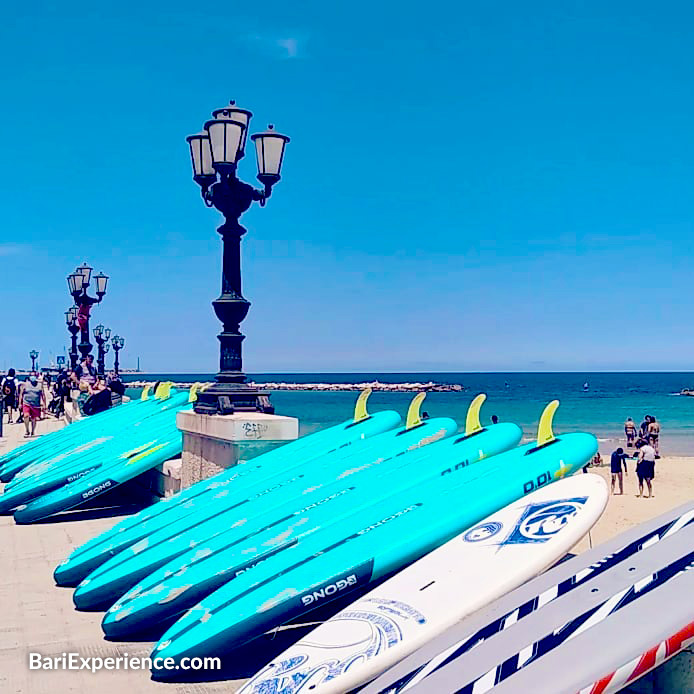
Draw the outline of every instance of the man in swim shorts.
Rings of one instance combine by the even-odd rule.
[[[625,461],[626,455],[621,447],[619,447],[611,455],[611,493],[615,494],[615,482],[619,481],[619,494],[623,496],[623,479],[622,466],[625,474],[628,475],[627,466]]]
[[[626,444],[628,448],[633,446],[636,438],[637,430],[635,423],[631,417],[628,417],[625,423],[624,428],[625,433],[626,437]]]
[[[659,443],[660,425],[655,417],[651,416],[647,434],[648,434],[648,441],[655,451],[655,455],[656,459],[660,458],[659,451]]]
[[[643,483],[646,482],[648,489],[648,496],[643,498],[651,498],[653,495],[652,484],[655,474],[655,451],[651,445],[645,443],[640,446],[636,471],[639,482],[639,493],[637,497],[643,497]]]

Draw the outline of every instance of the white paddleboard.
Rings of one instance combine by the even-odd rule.
[[[526,496],[489,517],[408,567],[331,618],[276,658],[246,683],[240,694],[341,694],[367,682],[460,620],[536,575],[560,558],[591,529],[607,504],[608,492],[604,479],[596,475],[580,475],[553,483]]]

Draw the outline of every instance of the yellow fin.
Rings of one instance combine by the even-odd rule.
[[[141,394],[141,400],[145,400],[149,399],[149,394],[151,389],[151,385],[147,383],[143,389],[142,393]]]
[[[170,397],[170,392],[173,385],[173,381],[167,381],[159,384],[155,392],[154,397],[162,400]]]
[[[420,412],[420,406],[426,395],[425,391],[417,394],[412,400],[408,409],[405,428],[408,430],[414,428],[422,423]]]
[[[354,416],[354,422],[358,422],[368,418],[369,416],[367,409],[367,401],[372,392],[372,388],[367,388],[361,392],[356,402]]]
[[[196,382],[190,387],[189,393],[188,402],[194,402],[197,400],[197,396],[202,387],[202,383]]]
[[[552,400],[545,408],[540,418],[538,429],[537,447],[542,446],[549,443],[555,439],[552,429],[553,417],[559,405],[559,400]]]
[[[465,436],[469,436],[482,430],[483,427],[480,421],[480,409],[486,398],[486,394],[481,393],[477,395],[472,401],[469,406],[466,418]]]

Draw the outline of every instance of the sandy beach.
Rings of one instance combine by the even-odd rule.
[[[71,589],[55,587],[52,571],[73,549],[114,524],[121,516],[117,514],[107,517],[86,511],[67,515],[58,522],[20,526],[9,516],[0,517],[0,599],[4,616],[0,625],[0,692],[34,694],[52,691],[92,694],[95,676],[88,672],[57,671],[29,671],[28,653],[34,651],[48,656],[71,652],[104,658],[117,655],[146,656],[151,652],[152,642],[110,643],[104,640],[100,626],[101,614],[74,610]],[[574,548],[575,554],[604,541],[629,527],[651,518],[690,499],[694,491],[694,457],[665,457],[657,462],[653,499],[637,498],[638,488],[634,461],[627,461],[629,471],[625,479],[624,494],[611,496],[606,511],[591,533]],[[98,678],[100,694],[150,694],[154,692],[171,692],[177,694],[208,694],[237,691],[244,679],[214,683],[174,684],[153,683],[146,671],[101,672]],[[254,648],[242,651],[247,676],[282,649],[279,636],[273,644],[257,642]],[[5,426],[5,438],[0,440],[0,454],[24,442],[22,426]],[[59,428],[62,424],[53,419],[39,423],[39,434]],[[588,469],[610,481],[609,465]]]

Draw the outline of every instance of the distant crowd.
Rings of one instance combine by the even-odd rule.
[[[87,355],[74,370],[60,369],[54,382],[49,372],[39,373],[32,371],[21,381],[14,368],[10,368],[0,382],[0,417],[7,413],[7,424],[24,423],[26,439],[35,436],[37,421],[47,416],[62,417],[69,403],[78,409],[81,415],[92,415],[121,403],[125,388],[115,372],[110,372],[106,378],[98,374],[91,355]]]

